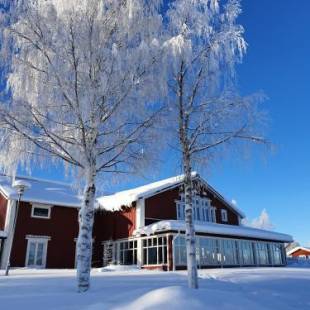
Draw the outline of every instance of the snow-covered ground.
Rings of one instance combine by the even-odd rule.
[[[7,277],[3,276],[3,271],[0,271],[0,309],[8,310],[23,309],[39,310],[61,309],[72,310],[81,309],[85,310],[126,309],[138,310],[143,309],[179,309],[218,309],[249,309],[253,310],[262,309],[282,310],[291,309],[310,309],[310,268],[245,268],[241,269],[216,269],[199,271],[200,282],[200,290],[192,291],[186,288],[186,272],[181,272],[167,273],[169,272],[129,270],[102,272],[92,270],[92,286],[90,291],[84,294],[77,294],[75,288],[74,270],[34,270],[24,269],[12,270],[11,275]]]

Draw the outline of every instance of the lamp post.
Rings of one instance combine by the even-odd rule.
[[[18,213],[20,201],[21,201],[21,198],[25,191],[26,190],[30,188],[31,186],[29,183],[22,180],[16,180],[18,181],[14,181],[12,185],[13,187],[16,191],[18,195],[18,199],[16,205],[12,228],[12,241],[9,245],[9,252],[6,266],[5,275],[6,276],[10,275],[9,274],[10,264],[11,253],[15,235],[15,230]]]

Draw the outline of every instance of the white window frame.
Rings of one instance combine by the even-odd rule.
[[[226,209],[221,209],[221,218],[222,222],[228,222],[228,213]]]
[[[196,222],[202,223],[209,222],[216,222],[216,220],[212,215],[212,209],[215,208],[211,206],[211,201],[209,198],[200,196],[198,195],[194,195],[192,201],[192,208],[193,220]],[[177,221],[178,220],[185,220],[185,197],[183,193],[182,193],[179,200],[175,200],[176,206]]]
[[[32,204],[31,215],[32,218],[46,219],[50,219],[51,217],[51,210],[52,206],[50,205],[36,204]],[[38,216],[34,214],[34,209],[36,208],[43,209],[47,209],[48,211],[48,216],[46,217],[42,216]]]
[[[48,236],[36,236],[28,235],[26,236],[27,242],[27,248],[26,252],[25,265],[26,267],[35,268],[46,268],[47,253],[48,243],[48,242],[51,238]],[[30,248],[30,244],[31,242],[42,243],[44,244],[43,248],[42,259],[42,264],[43,265],[39,266],[34,265],[28,266],[29,254]]]

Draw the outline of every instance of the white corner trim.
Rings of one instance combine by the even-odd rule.
[[[145,199],[141,198],[142,199],[137,200],[136,205],[136,225],[135,229],[137,229],[141,228],[145,226]]]
[[[10,250],[12,246],[13,240],[13,233],[12,231],[14,218],[16,210],[16,200],[10,199],[6,201],[8,202],[7,203],[6,219],[5,224],[4,231],[7,235],[7,237],[4,243],[1,261],[0,262],[0,269],[4,269],[6,266],[8,259]]]

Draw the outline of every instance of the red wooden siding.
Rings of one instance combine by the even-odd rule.
[[[78,237],[78,210],[75,208],[63,207],[55,206],[51,208],[51,219],[40,219],[31,217],[31,204],[23,202],[20,205],[16,226],[15,238],[14,239],[12,251],[12,266],[23,266],[25,265],[27,245],[26,235],[44,236],[48,236],[51,238],[48,242],[46,268],[73,268],[75,260],[75,250],[76,244],[74,239]]]
[[[300,249],[291,254],[291,256],[295,257],[302,256],[309,256],[310,258],[310,250],[307,251],[302,249]]]
[[[177,219],[176,209],[176,205],[175,200],[178,200],[180,191],[178,187],[158,194],[146,199],[145,204],[145,212],[146,224],[150,224],[153,220],[152,219],[166,220],[169,219]],[[214,195],[207,190],[207,196],[211,201],[211,205],[216,207],[216,211],[217,223],[220,223],[234,225],[239,225],[238,215],[229,208],[219,199]],[[221,209],[227,210],[228,222],[222,222],[221,215]],[[200,196],[203,196],[202,192]]]
[[[7,208],[7,199],[3,196],[0,193],[0,230],[4,230],[6,218]]]
[[[159,219],[163,220],[168,219],[177,219],[175,200],[179,200],[179,188],[175,188],[158,194],[146,199],[145,202],[145,211],[146,225],[149,224],[146,219]]]
[[[103,248],[102,242],[109,240],[114,240],[131,237],[136,226],[136,209],[134,205],[132,208],[125,208],[121,211],[113,212],[109,212],[100,210],[95,213],[95,217],[93,233],[94,238],[93,251],[93,266],[97,267],[102,266]]]

